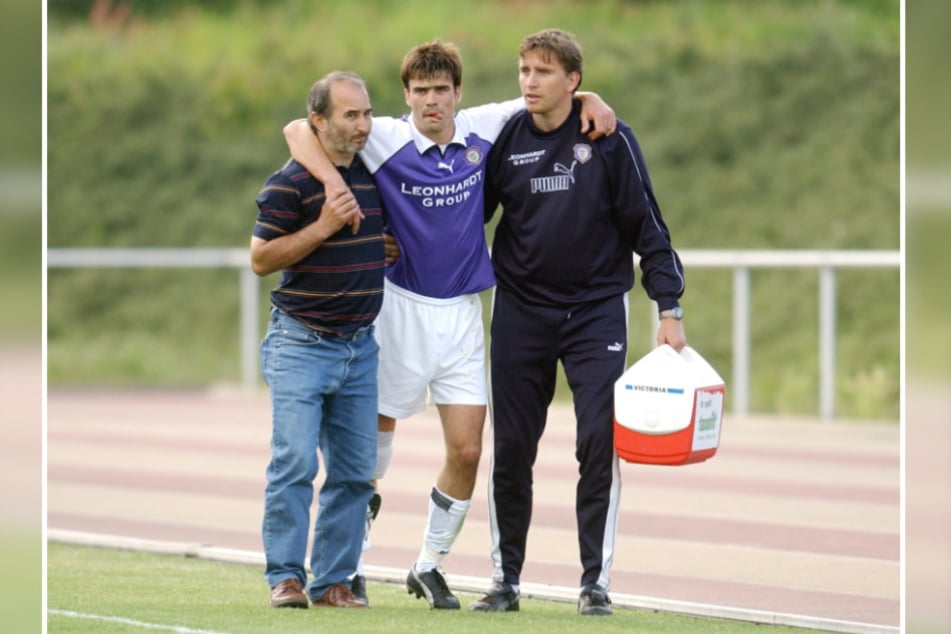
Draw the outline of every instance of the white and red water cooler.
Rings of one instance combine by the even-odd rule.
[[[663,465],[680,465],[704,461],[715,455],[719,445],[725,386],[723,380],[703,357],[688,346],[679,353],[667,344],[656,348],[632,365],[615,384],[615,444],[619,457],[628,462]]]

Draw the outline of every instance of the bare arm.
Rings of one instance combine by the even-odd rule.
[[[347,204],[357,212],[356,219],[350,224],[355,234],[359,229],[360,221],[363,217],[355,198],[338,171],[327,155],[317,137],[311,129],[306,119],[298,119],[287,124],[283,129],[284,136],[292,157],[306,168],[308,172],[324,185],[329,198],[344,197],[340,204]]]
[[[352,212],[341,195],[334,196],[329,194],[317,220],[295,232],[268,241],[253,235],[250,245],[252,271],[259,276],[264,276],[289,267],[300,261],[343,227],[352,223]]]
[[[582,123],[581,134],[587,134],[592,140],[615,133],[616,127],[616,116],[614,110],[595,93],[578,91],[575,96],[582,104],[581,117]]]

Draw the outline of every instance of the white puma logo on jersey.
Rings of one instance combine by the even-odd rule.
[[[576,159],[569,168],[561,163],[555,163],[553,170],[556,174],[561,174],[556,176],[536,177],[530,179],[531,193],[547,193],[561,191],[568,191],[575,182],[575,178],[573,171],[578,162]]]
[[[619,342],[616,342],[607,346],[608,351],[622,351],[624,347],[624,344]]]
[[[438,161],[437,169],[443,169],[447,170],[450,174],[454,173],[453,169],[454,159],[448,163],[448,164],[442,161]]]

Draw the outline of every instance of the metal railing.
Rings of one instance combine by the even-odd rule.
[[[734,250],[728,251],[688,250],[678,251],[685,267],[708,268],[728,268],[733,270],[733,374],[730,388],[734,414],[747,414],[749,405],[750,360],[750,270],[754,268],[813,268],[818,270],[819,280],[819,369],[819,416],[832,419],[835,415],[836,321],[836,269],[841,268],[901,268],[901,255],[899,251],[862,250],[835,251],[831,250]]]
[[[815,268],[819,276],[819,415],[825,418],[835,417],[836,270],[840,268],[901,268],[901,255],[899,251],[869,250],[678,250],[684,265],[689,268],[727,268],[733,271],[733,315],[732,319],[733,371],[730,388],[733,413],[746,415],[749,405],[750,363],[750,273],[751,269],[776,268]],[[234,268],[238,270],[240,294],[240,351],[242,384],[247,387],[258,385],[257,352],[260,335],[259,326],[260,289],[257,276],[251,271],[248,250],[244,248],[52,248],[47,251],[47,267],[59,268]]]

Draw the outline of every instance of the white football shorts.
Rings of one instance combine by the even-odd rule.
[[[427,390],[432,404],[486,405],[487,399],[485,357],[485,343],[481,299],[477,293],[448,299],[439,299],[422,296],[395,285],[386,279],[383,303],[375,324],[375,336],[379,345],[379,413],[397,419],[404,419],[425,410]]]

